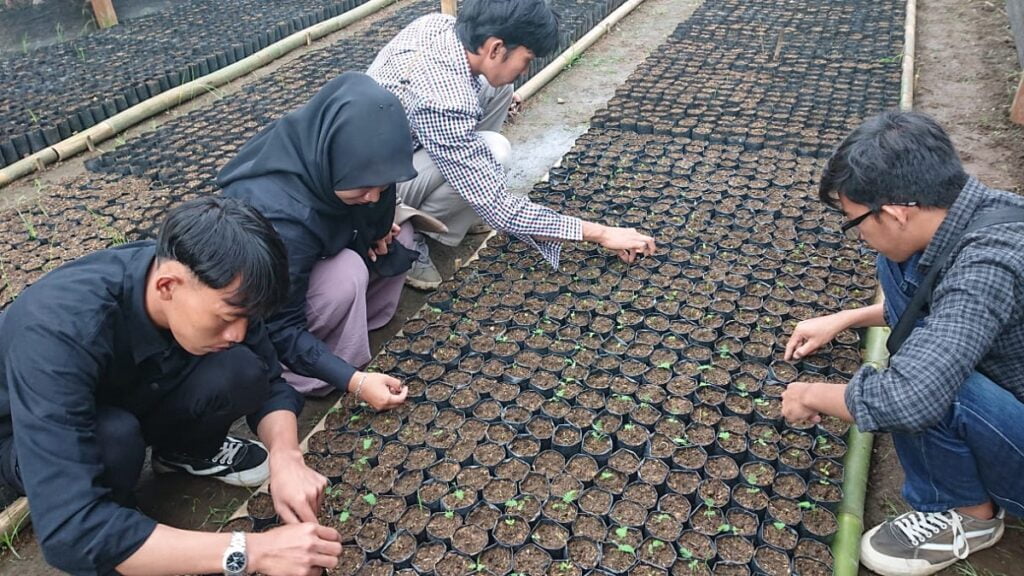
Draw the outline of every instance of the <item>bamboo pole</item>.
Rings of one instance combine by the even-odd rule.
[[[21,497],[0,512],[0,533],[7,542],[12,541],[23,528],[26,527],[29,520],[29,511],[28,502],[25,497]]]
[[[118,20],[117,15],[111,0],[91,0],[92,6],[97,24],[100,29],[104,29],[118,25]]]
[[[847,442],[847,452],[844,463],[843,499],[836,514],[839,527],[836,537],[832,545],[834,559],[833,576],[857,576],[859,568],[860,538],[864,530],[864,507],[870,467],[871,454],[874,437],[872,433],[862,433],[854,425],[850,430]],[[890,329],[882,327],[868,328],[865,340],[864,355],[865,364],[870,365],[879,370],[884,369],[888,361],[888,352],[885,346]],[[880,292],[875,303],[881,303],[883,300]]]
[[[457,0],[441,0],[441,12],[446,15],[457,16]]]
[[[67,159],[84,151],[94,149],[95,145],[155,115],[194,99],[257,69],[262,67],[296,49],[306,46],[312,41],[344,28],[392,4],[398,0],[373,0],[338,16],[297,32],[243,59],[217,71],[162,93],[123,111],[94,126],[56,144],[24,158],[0,170],[0,189],[16,180],[50,164]]]
[[[645,0],[629,0],[605,18],[552,62],[517,90],[516,94],[524,101],[534,94],[566,68],[588,48],[609,31],[620,21],[642,3]]]
[[[913,107],[913,99],[915,80],[915,55],[916,33],[916,0],[907,0],[906,5],[905,35],[902,65],[900,109],[909,112]]]

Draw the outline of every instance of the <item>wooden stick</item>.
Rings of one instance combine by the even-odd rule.
[[[441,0],[441,10],[443,14],[455,16],[457,13],[457,0]]]
[[[1024,125],[1024,73],[1022,73],[1021,78],[1010,112],[1010,119],[1015,123]]]
[[[97,23],[100,29],[112,27],[118,24],[118,19],[111,0],[91,0],[91,2]]]

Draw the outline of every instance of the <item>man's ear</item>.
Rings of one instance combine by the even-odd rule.
[[[901,228],[905,227],[909,220],[911,207],[906,206],[892,205],[885,204],[881,207],[881,211],[887,214],[891,217],[895,219]]]
[[[156,272],[157,276],[154,286],[160,299],[164,301],[168,301],[172,300],[174,291],[184,286],[186,279],[181,273],[180,266],[166,265],[168,264],[177,264],[173,262],[168,262],[158,268]]]
[[[483,55],[488,58],[494,59],[498,59],[506,47],[504,41],[500,38],[493,36],[486,38],[482,46],[484,51]]]

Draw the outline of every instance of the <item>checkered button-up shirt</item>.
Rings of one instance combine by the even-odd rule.
[[[865,365],[851,380],[846,391],[846,403],[861,430],[920,432],[938,423],[949,409],[961,385],[974,370],[979,370],[1024,403],[1024,221],[980,228],[962,237],[941,272],[933,292],[930,310],[922,325],[915,328],[883,372]],[[959,239],[975,214],[1010,206],[1024,207],[1024,197],[988,188],[971,177],[922,255],[918,268],[922,278],[946,245]]]
[[[551,264],[557,268],[562,240],[582,240],[582,222],[508,192],[504,170],[475,129],[483,113],[477,101],[481,83],[470,71],[465,49],[455,34],[453,17],[433,13],[418,19],[402,31],[380,52],[366,73],[399,98],[408,116],[415,148],[425,148],[445,179],[474,209],[484,222],[496,229],[508,232],[537,248]]]

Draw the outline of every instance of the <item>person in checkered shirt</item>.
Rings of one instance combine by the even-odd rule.
[[[507,191],[505,168],[512,149],[508,140],[499,133],[513,99],[513,82],[524,73],[534,57],[551,54],[558,48],[558,17],[543,0],[465,0],[457,18],[439,14],[423,16],[404,29],[379,54],[366,73],[400,99],[408,117],[413,138],[416,179],[397,185],[399,200],[446,223],[447,233],[429,233],[436,241],[449,246],[458,245],[467,234],[492,228],[510,233],[539,250],[550,264],[557,268],[563,241],[593,241],[618,254],[626,263],[655,250],[654,239],[633,229],[611,227],[564,215]],[[406,283],[417,289],[435,289],[442,279],[431,260],[423,232],[415,234],[415,248],[421,255],[407,276]]]
[[[1004,531],[1004,513],[1024,517],[1024,331],[1024,197],[988,187],[966,173],[948,135],[935,120],[921,113],[890,111],[867,120],[847,137],[828,161],[819,186],[819,196],[827,204],[842,211],[847,222],[839,228],[878,252],[877,274],[885,302],[797,323],[786,345],[785,359],[797,361],[810,356],[845,329],[872,326],[898,326],[901,316],[914,313],[911,302],[934,266],[940,266],[925,316],[917,321],[901,347],[896,345],[885,370],[866,363],[848,383],[790,382],[782,397],[782,413],[789,421],[819,420],[822,413],[855,422],[861,431],[889,431],[905,477],[902,495],[912,509],[867,531],[861,541],[861,563],[882,576],[922,576],[940,571],[977,551],[997,545]],[[980,226],[991,216],[1013,217],[1012,221]]]

